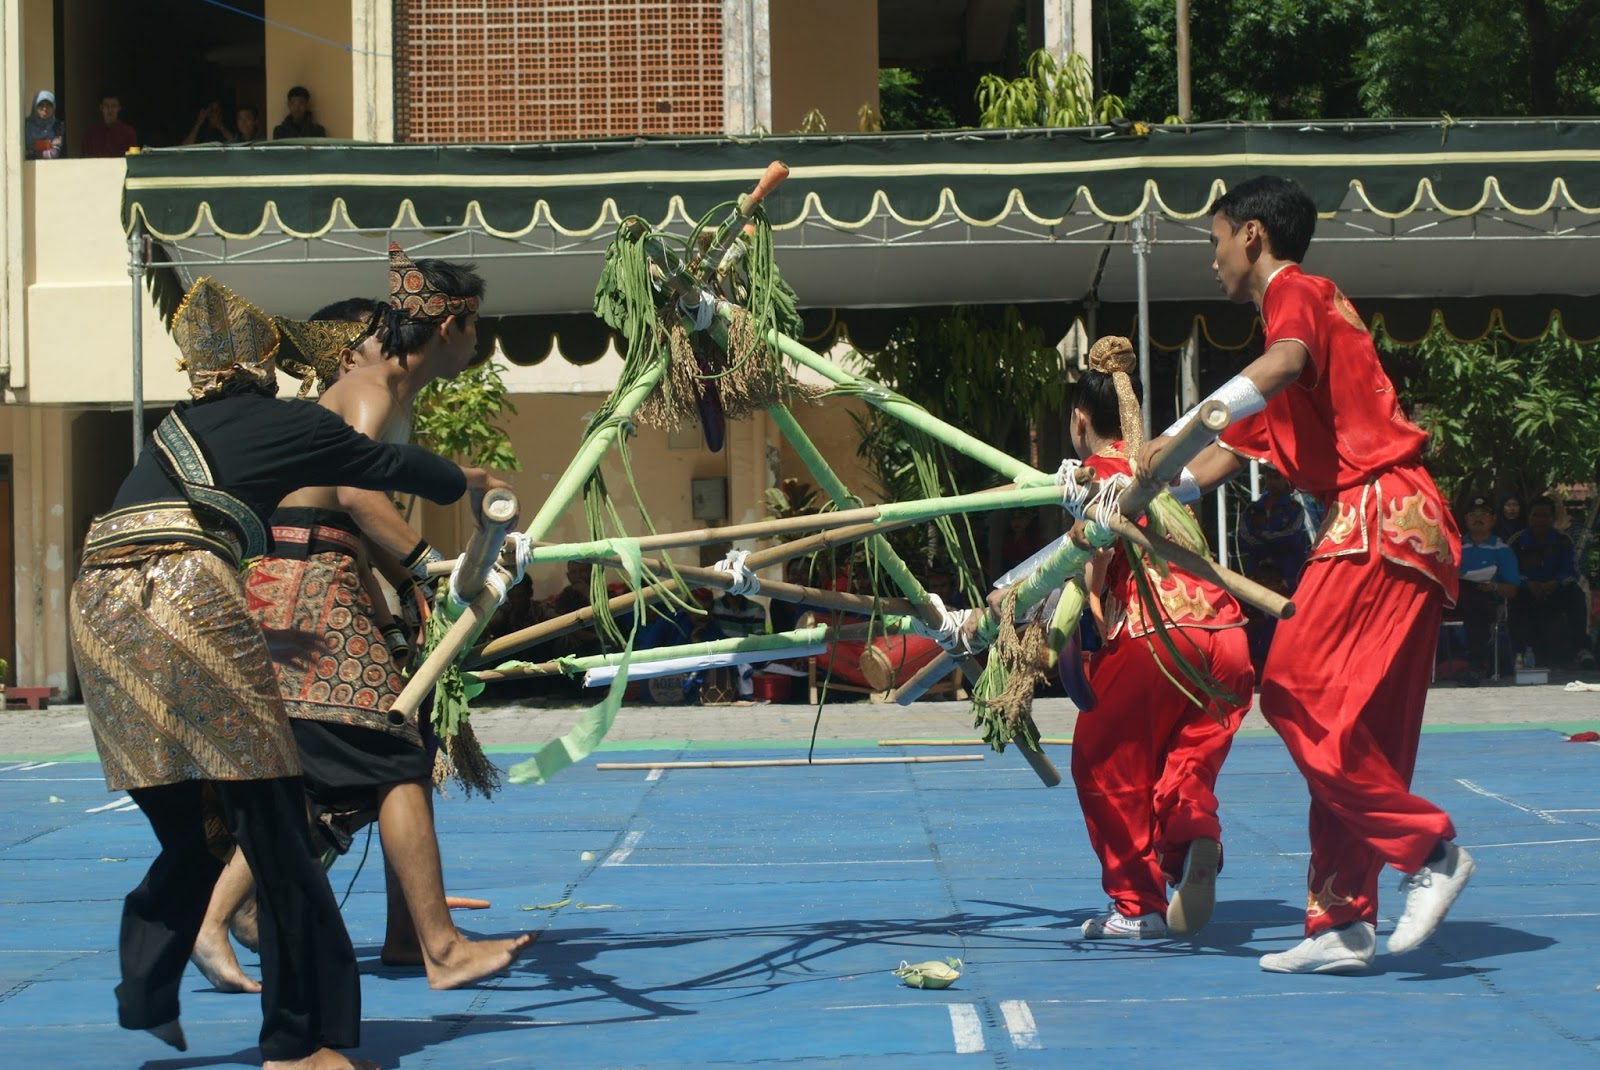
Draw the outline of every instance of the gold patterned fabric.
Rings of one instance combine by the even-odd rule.
[[[244,378],[276,390],[274,362],[280,343],[278,329],[263,311],[208,277],[203,277],[195,282],[172,317],[171,333],[181,353],[180,368],[190,375],[190,396],[196,400],[222,392],[223,385],[236,378]]]
[[[302,394],[315,382],[320,392],[324,391],[338,378],[341,351],[355,346],[366,332],[366,325],[334,320],[301,321],[274,315],[272,321],[279,331],[282,344],[277,357],[277,366],[286,373],[303,381]]]
[[[70,632],[85,702],[109,790],[162,786],[189,780],[249,780],[299,775],[300,765],[263,632],[247,612],[239,572],[215,553],[183,541],[116,544],[102,520],[89,531],[89,542],[103,547],[87,550],[69,601]],[[171,510],[152,510],[150,527],[172,523]]]

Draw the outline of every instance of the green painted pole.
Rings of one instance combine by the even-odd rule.
[[[1021,486],[1037,485],[1054,480],[1054,475],[1039,471],[981,440],[931,415],[925,408],[895,394],[883,386],[850,373],[786,335],[774,330],[768,332],[768,340],[786,357],[839,385],[861,386],[866,388],[862,396],[867,403],[891,415],[953,449],[981,463]],[[726,306],[718,310],[725,321],[731,314],[730,307]]]
[[[612,423],[586,439],[526,529],[529,539],[542,540],[560,517],[582,491],[583,485],[599,465],[616,440],[623,427],[622,423]],[[618,401],[616,415],[629,419],[649,396],[665,372],[668,358],[664,357],[643,372],[639,379]]]

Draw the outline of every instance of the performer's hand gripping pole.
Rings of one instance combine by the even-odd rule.
[[[480,511],[480,525],[469,542],[454,582],[456,592],[471,599],[423,663],[411,675],[389,712],[391,720],[397,715],[409,721],[445,671],[493,614],[504,593],[487,583],[492,569],[497,568],[507,535],[520,511],[515,494],[506,488],[497,488],[484,495]]]
[[[1122,496],[1118,504],[1123,521],[1108,517],[1110,528],[1091,522],[1087,535],[1090,542],[1098,546],[1109,546],[1116,536],[1136,532],[1144,534],[1130,519],[1139,516],[1152,499],[1181,473],[1184,466],[1215,440],[1230,420],[1225,404],[1208,400],[1156,456],[1150,477],[1137,480]],[[1019,614],[1031,608],[1070,576],[1080,571],[1091,553],[1068,541],[1023,580],[1016,607]],[[954,660],[948,653],[928,664],[896,692],[896,701],[907,706],[950,673]],[[994,639],[998,625],[990,613],[980,619],[977,640],[985,646]],[[1141,541],[1161,554],[1177,548],[1165,540],[1145,538]],[[1284,600],[1255,584],[1260,594],[1280,603]],[[1198,555],[1190,554],[1179,566],[1193,564]],[[1208,571],[1215,575],[1214,565]]]

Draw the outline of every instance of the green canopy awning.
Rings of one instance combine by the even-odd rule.
[[[1247,345],[1251,316],[1220,302],[1209,272],[1208,207],[1226,186],[1263,171],[1291,176],[1311,193],[1322,216],[1306,267],[1335,277],[1367,316],[1408,341],[1436,314],[1460,337],[1477,337],[1496,318],[1523,335],[1553,321],[1586,340],[1600,335],[1592,307],[1600,282],[1592,240],[1600,235],[1600,122],[1587,120],[1257,124],[1154,128],[1141,137],[1107,129],[765,138],[628,139],[531,145],[374,145],[328,142],[155,150],[129,157],[123,224],[148,231],[183,275],[214,274],[272,310],[303,315],[326,299],[382,291],[385,247],[391,236],[417,255],[476,260],[491,283],[486,313],[499,313],[505,338],[520,338],[516,360],[541,360],[553,334],[578,336],[606,243],[620,217],[638,214],[660,228],[685,231],[707,211],[750,186],[770,159],[784,159],[792,174],[767,202],[783,270],[808,308],[847,310],[995,302],[1095,304],[1102,331],[1120,319],[1136,294],[1129,220],[1150,219],[1151,329],[1157,345],[1181,344],[1197,321],[1218,346]]]

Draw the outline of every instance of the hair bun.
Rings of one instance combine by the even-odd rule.
[[[1129,339],[1122,336],[1106,336],[1097,340],[1090,349],[1087,359],[1088,366],[1091,370],[1107,374],[1119,372],[1130,373],[1134,367],[1136,362],[1134,349]]]

